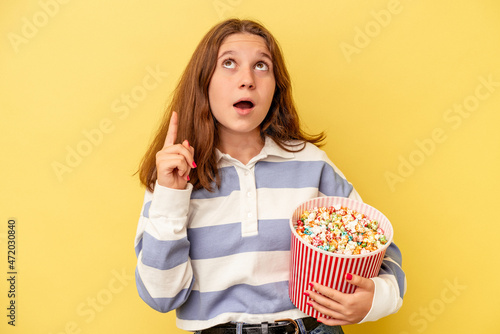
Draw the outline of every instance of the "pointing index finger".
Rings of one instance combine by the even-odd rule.
[[[172,114],[167,132],[167,133],[164,144],[164,148],[170,146],[172,146],[175,142],[177,137],[178,121],[177,113],[174,111]]]

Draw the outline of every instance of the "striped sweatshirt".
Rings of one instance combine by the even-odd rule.
[[[190,183],[184,190],[170,189],[156,184],[154,192],[146,191],[135,240],[135,249],[138,260],[136,270],[136,284],[140,297],[150,306],[161,313],[176,309],[177,327],[189,331],[199,330],[230,321],[250,323],[270,322],[284,318],[298,318],[307,316],[293,305],[288,296],[291,233],[288,220],[294,208],[303,201],[320,196],[341,196],[361,200],[353,187],[322,150],[307,142],[303,151],[291,152],[281,149],[271,138],[267,138],[261,152],[245,165],[228,155],[217,151],[218,165],[221,176],[221,185],[213,193],[204,189],[194,190]],[[401,306],[406,287],[406,279],[401,267],[401,254],[394,242],[387,250],[379,275],[372,279],[375,284],[375,294],[371,309],[362,322],[373,321],[397,311]]]

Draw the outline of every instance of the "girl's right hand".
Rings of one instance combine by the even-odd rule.
[[[166,136],[164,146],[156,155],[157,182],[162,186],[175,189],[185,189],[188,181],[191,168],[197,167],[194,161],[194,148],[190,146],[187,140],[184,140],[182,144],[174,144],[177,138],[178,120],[177,112],[176,114],[175,110],[172,114]]]

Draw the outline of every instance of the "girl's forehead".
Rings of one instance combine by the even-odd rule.
[[[233,49],[244,48],[253,48],[269,52],[267,45],[263,37],[256,35],[248,33],[235,33],[225,38],[221,45],[219,49],[219,54],[226,51]]]

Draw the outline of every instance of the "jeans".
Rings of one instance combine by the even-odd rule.
[[[322,324],[307,334],[345,334],[340,326],[336,326],[332,327]]]
[[[322,324],[313,330],[308,333],[309,334],[345,334],[340,326],[336,326],[332,327]],[[194,333],[197,334],[201,333],[198,331]]]

